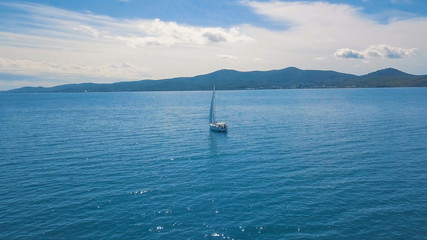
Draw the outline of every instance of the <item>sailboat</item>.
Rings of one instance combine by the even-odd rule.
[[[215,89],[215,85],[214,85],[211,103],[210,109],[209,120],[210,130],[214,131],[223,132],[227,132],[227,124],[224,122],[217,122],[215,118],[216,108]]]

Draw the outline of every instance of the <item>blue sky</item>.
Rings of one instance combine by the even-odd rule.
[[[240,1],[226,0],[131,0],[77,0],[67,1],[49,0],[27,1],[15,1],[14,2],[26,2],[37,3],[78,12],[91,12],[95,14],[106,15],[119,18],[140,18],[153,19],[157,18],[167,21],[175,21],[184,24],[203,26],[220,26],[224,27],[247,23],[255,25],[259,25],[270,27],[270,21],[254,13]],[[427,3],[423,0],[354,0],[344,1],[334,0],[327,3],[344,4],[348,4],[356,7],[360,7],[363,12],[367,14],[372,14],[381,21],[386,21],[390,18],[397,17],[403,17],[408,14],[418,16],[427,16]],[[11,10],[10,8],[0,7],[1,14],[5,14]],[[258,2],[268,2],[270,1],[262,0]],[[316,1],[306,1],[301,2],[317,2]],[[285,2],[294,2],[292,1],[282,1]]]
[[[293,66],[305,69],[322,69],[361,74],[387,67],[394,67],[413,74],[427,74],[427,2],[422,0],[285,1],[214,0],[143,0],[83,0],[63,1],[51,0],[29,1],[16,1],[0,0],[0,91],[25,86],[52,86],[67,83],[128,81],[144,79],[158,79],[182,76],[192,76],[226,68],[244,71],[277,69]]]

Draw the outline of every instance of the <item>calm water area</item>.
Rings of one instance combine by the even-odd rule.
[[[391,88],[387,89],[337,89],[217,91],[217,119],[230,125],[228,134],[209,131],[208,120],[211,92],[148,92],[90,93],[0,94],[0,239],[427,239],[427,88]]]

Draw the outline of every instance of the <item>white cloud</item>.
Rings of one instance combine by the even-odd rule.
[[[147,76],[147,73],[143,71],[143,68],[138,68],[131,64],[125,62],[109,65],[90,65],[78,63],[70,64],[66,64],[59,62],[50,62],[34,61],[26,59],[12,59],[0,57],[0,72],[4,73],[25,75],[30,76],[47,76],[65,78],[74,78],[79,76],[82,77],[114,79],[122,79],[123,76],[130,77],[137,79],[143,76]]]
[[[230,43],[250,41],[251,39],[239,32],[238,28],[231,28],[227,29],[216,27],[198,27],[182,25],[175,22],[165,22],[158,19],[153,20],[147,20],[138,22],[140,32],[138,36],[129,36],[125,37],[116,35],[112,37],[121,40],[134,47],[141,46],[157,46],[161,45],[170,46],[177,44],[193,44],[202,45],[216,43]],[[109,38],[112,36],[106,36]]]
[[[341,48],[337,50],[334,54],[334,56],[342,58],[348,58],[363,59],[368,57],[372,57],[395,58],[401,58],[405,57],[414,56],[417,49],[416,48],[406,49],[398,47],[395,47],[384,44],[378,45],[372,45],[365,49],[366,50],[358,51],[353,49],[345,48]]]
[[[73,29],[78,30],[80,30],[96,38],[99,38],[100,36],[100,35],[99,31],[98,31],[90,26],[80,25],[82,26],[79,26]]]
[[[250,7],[253,8],[256,13],[266,16],[275,21],[291,27],[295,29],[300,28],[307,29],[308,27],[319,26],[324,26],[331,25],[336,26],[345,21],[349,21],[354,22],[355,20],[354,16],[358,14],[359,9],[350,5],[344,4],[333,4],[325,2],[306,2],[302,1],[288,2],[273,1],[269,2],[245,1],[244,3]],[[340,22],[336,22],[339,18]]]
[[[350,58],[363,59],[366,57],[363,54],[356,50],[351,49],[347,48],[343,48],[339,49],[333,54],[337,57],[346,58]]]
[[[382,45],[373,45],[369,47],[363,51],[365,55],[373,57],[397,58],[401,58],[405,57],[414,56],[417,50],[416,48],[405,49],[403,48],[390,46],[385,44],[380,44]]]

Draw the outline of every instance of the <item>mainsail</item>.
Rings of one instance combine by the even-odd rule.
[[[215,94],[215,86],[214,84],[214,89],[213,91],[211,103],[210,110],[209,119],[209,123],[215,123],[215,110],[216,106],[214,105],[216,105]]]

